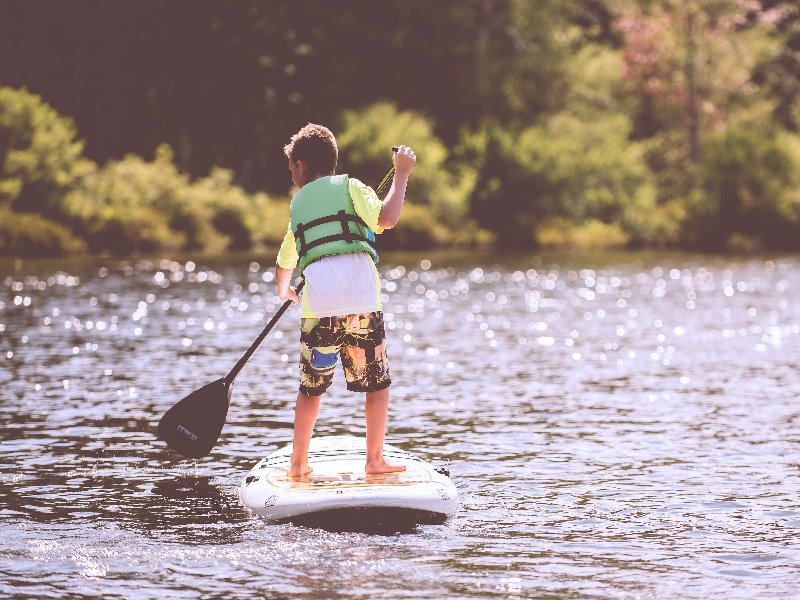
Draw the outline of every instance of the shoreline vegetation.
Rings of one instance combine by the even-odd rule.
[[[339,171],[373,184],[390,167],[390,147],[400,142],[413,146],[419,158],[400,225],[380,238],[384,250],[473,249],[528,251],[655,249],[743,253],[800,251],[800,37],[800,12],[781,0],[703,0],[681,9],[668,2],[598,0],[592,3],[506,1],[442,3],[430,8],[424,27],[449,31],[448,36],[426,35],[406,6],[364,3],[361,9],[382,24],[357,44],[349,34],[352,14],[320,2],[301,31],[284,22],[282,3],[233,3],[197,9],[194,21],[178,20],[180,31],[133,4],[125,9],[138,25],[130,41],[123,19],[110,20],[107,32],[85,27],[86,42],[71,53],[29,53],[16,63],[0,56],[0,173],[0,256],[37,257],[239,252],[278,247],[285,231],[291,191],[281,144],[311,116],[332,128],[340,145]],[[0,36],[0,44],[58,44],[34,26],[39,17],[82,26],[84,5],[61,5],[43,15],[21,3],[16,9],[34,11],[27,26]],[[251,75],[224,79],[230,90],[210,88],[208,75],[171,64],[175,37],[182,39],[182,53],[198,52],[197,63],[234,64]],[[91,36],[103,34],[123,45],[147,43],[149,52],[124,54],[126,68],[103,62],[122,59],[111,44],[109,57],[92,49]],[[396,75],[378,91],[360,85],[363,75],[391,63]],[[84,61],[105,76],[104,102],[86,103],[96,82],[82,79]],[[49,84],[47,60],[76,75],[72,86]],[[423,64],[436,71],[426,95],[417,71]],[[178,2],[158,6],[163,16],[181,13],[188,5]],[[359,48],[368,41],[375,52],[367,57]],[[128,71],[152,78],[131,80]],[[347,55],[347,69],[335,67]]]
[[[291,189],[282,196],[248,191],[235,184],[231,170],[215,167],[207,176],[195,179],[177,169],[171,147],[159,144],[151,161],[132,154],[101,166],[86,158],[73,121],[27,91],[0,87],[0,132],[6,148],[0,171],[0,256],[28,258],[85,255],[133,256],[161,252],[216,254],[231,251],[256,251],[278,247],[285,233]],[[735,192],[753,204],[738,216],[747,224],[749,214],[759,218],[747,229],[731,231],[721,244],[703,244],[698,223],[687,216],[695,202],[694,220],[704,211],[716,219],[724,206],[694,196],[680,205],[659,205],[647,197],[651,189],[625,190],[621,182],[615,197],[614,182],[601,183],[592,193],[603,196],[612,219],[607,222],[595,216],[572,218],[555,209],[538,217],[519,208],[511,222],[503,211],[509,202],[525,203],[526,185],[518,172],[492,184],[510,188],[512,197],[495,208],[494,201],[478,191],[479,167],[453,163],[426,119],[383,102],[359,112],[346,111],[341,139],[342,152],[365,145],[376,136],[386,138],[386,144],[372,142],[372,154],[352,161],[353,172],[374,171],[381,162],[380,151],[393,137],[381,130],[381,123],[400,123],[429,162],[420,166],[401,225],[380,240],[384,250],[471,249],[578,251],[654,248],[738,252],[791,251],[800,248],[800,149],[800,138],[775,139],[762,164],[750,164],[751,169],[764,169]],[[732,140],[744,163],[757,156],[757,140],[731,134],[718,141],[722,153],[729,152]],[[535,144],[553,147],[544,140],[569,146],[576,140],[538,131],[507,146],[531,145],[527,158],[536,154]],[[619,173],[635,165],[624,157],[618,164],[601,164],[593,175],[636,179],[636,173]],[[736,186],[745,164],[717,165],[720,188]],[[564,154],[564,178],[577,175],[582,167],[579,144]],[[483,133],[480,142],[480,162],[486,162],[493,133]],[[591,160],[609,161],[609,155],[603,150]],[[600,134],[596,142],[609,141]]]

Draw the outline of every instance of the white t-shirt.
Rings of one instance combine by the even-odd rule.
[[[304,271],[305,284],[301,305],[301,318],[337,316],[377,311],[381,311],[380,277],[372,259],[366,252],[356,252],[320,258],[307,266]],[[383,229],[378,224],[382,203],[372,188],[354,178],[348,178],[348,189],[356,214],[376,233],[382,233]],[[277,265],[290,270],[296,267],[298,260],[294,236],[289,226],[278,254]]]
[[[324,317],[373,312],[381,310],[380,293],[380,280],[375,266],[370,256],[363,252],[358,252],[324,257],[309,264],[304,271],[305,284],[303,295],[301,313],[301,317]]]

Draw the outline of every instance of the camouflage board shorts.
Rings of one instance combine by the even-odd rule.
[[[390,384],[383,317],[381,311],[351,315],[317,318],[301,318],[300,391],[308,395],[320,395],[331,385],[336,364],[341,356],[348,390],[356,392],[378,391],[387,388]]]

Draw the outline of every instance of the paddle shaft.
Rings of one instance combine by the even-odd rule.
[[[287,300],[283,304],[271,319],[253,343],[230,371],[224,378],[228,385],[232,385],[235,379],[243,368],[249,361],[252,356],[258,349],[275,326],[293,304],[291,300]],[[296,288],[296,291],[299,295],[304,285],[304,281],[301,281]]]
[[[375,188],[376,195],[380,196],[390,182],[393,176],[395,171],[394,164]],[[399,146],[392,146],[393,153],[397,153],[399,150]]]

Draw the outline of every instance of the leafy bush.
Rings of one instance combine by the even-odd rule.
[[[0,207],[0,255],[27,257],[48,257],[82,253],[87,251],[86,244],[78,238],[65,226],[35,214],[14,212],[5,207]]]
[[[54,219],[62,217],[60,202],[62,197],[79,183],[81,177],[92,168],[92,162],[82,157],[83,143],[75,140],[77,133],[72,120],[62,116],[38,96],[25,90],[2,87],[0,91],[0,206],[5,206],[19,212],[37,212]]]
[[[657,198],[658,192],[657,186],[648,183],[642,186],[624,208],[620,225],[629,237],[629,246],[642,247],[664,247],[677,245],[681,238],[683,228],[686,221],[686,214],[685,201],[678,199],[668,200],[659,202]]]
[[[192,227],[202,228],[204,221],[203,216],[196,216],[197,207],[184,207],[179,204],[179,192],[189,184],[187,178],[178,173],[172,162],[171,152],[162,146],[153,162],[147,162],[138,156],[130,155],[119,161],[111,161],[102,168],[97,169],[85,178],[81,187],[66,198],[65,206],[74,228],[86,239],[92,252],[110,252],[116,254],[129,254],[133,252],[149,252],[159,249],[176,249],[192,246],[193,234],[198,237],[203,233],[192,232]]]
[[[248,194],[241,188],[233,184],[233,173],[229,170],[215,167],[209,176],[196,182],[186,189],[186,203],[209,207],[213,214],[212,223],[215,229],[227,237],[229,249],[245,249],[260,245],[279,245],[283,239],[289,219],[289,200],[275,200],[263,193]]]
[[[61,116],[37,96],[23,90],[0,88],[0,208],[8,219],[4,222],[0,254],[45,255],[87,251],[126,254],[170,249],[213,251],[248,248],[260,244],[277,244],[282,239],[288,219],[288,203],[275,201],[264,194],[250,195],[232,183],[232,173],[224,169],[214,169],[208,177],[192,182],[174,166],[172,150],[166,145],[159,147],[152,163],[132,154],[101,167],[82,157],[83,143],[75,140],[76,130],[72,120]],[[72,228],[86,243],[79,239],[56,219]]]
[[[629,235],[624,232],[619,224],[613,224],[604,223],[595,219],[591,219],[579,224],[575,224],[566,219],[558,217],[546,219],[536,227],[536,238],[541,248],[554,249],[575,249],[586,250],[620,248],[627,246],[630,240]]]
[[[643,159],[643,147],[627,138],[632,126],[625,115],[607,115],[602,119],[559,112],[541,125],[515,132],[488,125],[477,137],[483,140],[482,174],[473,197],[472,212],[482,226],[496,233],[500,244],[508,247],[536,245],[539,225],[547,217],[560,217],[580,228],[585,222],[623,223],[632,206],[653,208],[655,201],[650,173]],[[630,219],[628,225],[636,225],[636,219]]]
[[[748,128],[732,127],[709,142],[700,166],[701,186],[699,192],[689,199],[688,206],[687,241],[698,247],[715,250],[780,249],[800,249],[800,138],[786,133],[770,133]]]
[[[232,174],[226,169],[214,169],[209,176],[193,183],[174,166],[171,148],[161,145],[152,163],[132,154],[119,161],[113,161],[84,178],[82,187],[68,196],[65,203],[71,222],[88,242],[91,251],[125,254],[166,249],[196,250],[215,252],[231,249],[247,249],[258,243],[279,243],[283,236],[288,218],[288,204],[274,201],[263,194],[248,195],[244,190],[232,184]]]

